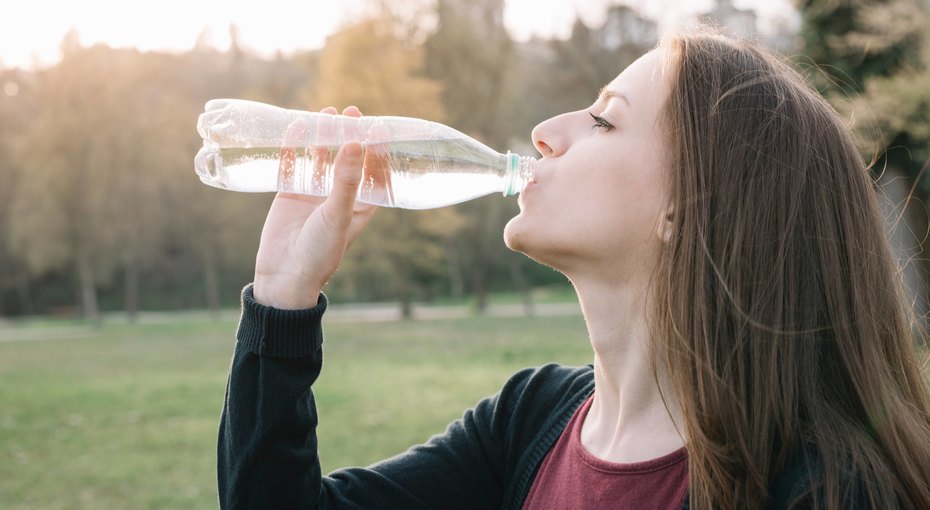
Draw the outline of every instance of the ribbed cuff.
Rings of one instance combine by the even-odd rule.
[[[242,311],[237,336],[240,347],[259,355],[288,358],[309,356],[317,352],[323,341],[321,318],[327,307],[327,300],[324,294],[320,294],[317,305],[312,308],[300,310],[283,310],[260,304],[255,301],[253,295],[253,287],[251,283],[242,290]]]

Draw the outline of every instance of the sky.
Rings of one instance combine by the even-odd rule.
[[[210,31],[213,45],[221,50],[229,46],[228,26],[232,23],[238,27],[242,46],[259,55],[269,56],[278,51],[285,53],[322,47],[327,37],[359,11],[360,0],[258,0],[249,3],[224,0],[84,0],[69,2],[58,0],[19,0],[0,8],[0,68],[31,68],[51,66],[58,60],[60,40],[69,29],[77,29],[83,46],[103,43],[116,47],[135,47],[145,51],[153,50],[184,51],[190,49],[205,28]],[[667,25],[713,5],[714,0],[628,0],[621,2],[609,0],[506,0],[504,17],[506,27],[516,40],[525,40],[534,35],[546,37],[567,35],[576,14],[590,24],[598,24],[610,3],[643,5],[643,13]],[[786,18],[791,16],[790,0],[732,0],[738,8],[754,8],[763,20]]]

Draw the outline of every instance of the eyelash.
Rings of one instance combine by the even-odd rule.
[[[611,130],[615,127],[603,118],[595,115],[589,112],[588,112],[594,121],[592,128],[604,129],[606,132]]]

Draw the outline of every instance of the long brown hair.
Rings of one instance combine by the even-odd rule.
[[[671,91],[660,120],[669,133],[670,183],[674,232],[659,260],[653,288],[654,358],[670,376],[672,390],[682,406],[688,443],[691,509],[771,507],[773,485],[801,452],[816,452],[810,490],[792,500],[835,510],[862,496],[872,508],[930,508],[930,396],[917,359],[915,324],[883,222],[874,183],[840,116],[788,63],[753,45],[702,32],[668,38],[659,46],[667,51]]]

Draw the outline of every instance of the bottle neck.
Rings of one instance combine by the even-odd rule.
[[[528,182],[532,180],[536,170],[537,160],[531,157],[522,156],[508,151],[506,155],[507,166],[506,179],[506,186],[504,192],[504,196],[512,196],[521,192]]]

